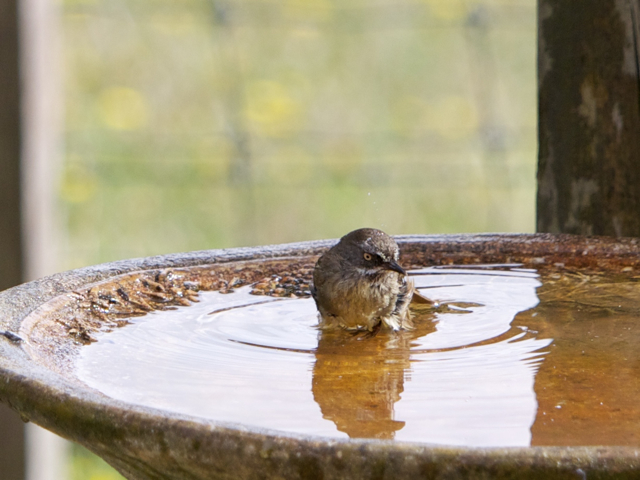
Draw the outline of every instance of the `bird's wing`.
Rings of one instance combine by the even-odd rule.
[[[416,289],[414,289],[413,295],[411,301],[411,303],[432,305],[435,303],[434,302],[423,295]]]

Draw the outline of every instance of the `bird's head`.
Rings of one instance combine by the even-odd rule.
[[[368,228],[364,228],[353,231],[341,238],[338,244],[334,247],[334,251],[341,257],[344,262],[368,274],[378,273],[385,270],[397,272],[402,275],[406,275],[406,271],[397,263],[399,258],[399,249],[397,244],[393,238],[380,230]]]

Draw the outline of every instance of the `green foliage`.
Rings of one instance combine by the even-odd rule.
[[[69,469],[70,471],[70,476],[69,480],[123,480],[124,478],[105,462],[101,459],[84,448],[76,444],[72,444],[72,455]]]
[[[66,157],[59,190],[68,233],[63,268],[129,257],[169,252],[334,237],[359,226],[381,227],[393,234],[499,231],[533,231],[536,165],[535,6],[534,0],[414,1],[363,3],[359,1],[311,0],[222,2],[198,0],[112,3],[104,0],[68,0],[64,5],[66,80]]]

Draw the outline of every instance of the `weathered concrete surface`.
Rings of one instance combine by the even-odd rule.
[[[640,475],[640,452],[637,448],[595,447],[476,448],[452,448],[414,443],[379,440],[339,440],[282,433],[193,417],[129,404],[109,398],[81,383],[70,369],[52,368],[59,361],[30,354],[33,326],[21,328],[31,313],[65,294],[72,300],[95,282],[116,281],[124,275],[139,272],[141,276],[153,270],[197,267],[215,271],[218,266],[233,270],[233,262],[250,261],[236,266],[259,268],[262,261],[289,258],[295,261],[316,256],[329,246],[332,242],[314,242],[295,245],[199,252],[118,262],[63,273],[0,292],[0,350],[0,400],[13,408],[23,417],[85,446],[104,458],[131,480],[260,479],[444,479],[467,478],[531,479],[632,478]],[[541,269],[562,265],[586,270],[630,267],[640,269],[640,239],[585,238],[566,235],[464,235],[458,236],[406,237],[399,238],[403,265],[459,264],[519,262]],[[82,342],[74,342],[73,348],[82,349]],[[23,342],[14,337],[17,333],[23,334]]]
[[[539,0],[538,22],[539,150],[537,231],[619,236],[640,236],[640,0],[587,0],[580,2],[568,0]]]

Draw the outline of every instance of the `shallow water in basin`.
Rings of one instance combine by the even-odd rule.
[[[640,284],[630,277],[560,273],[540,277],[536,271],[506,265],[472,267],[428,268],[411,272],[419,291],[441,304],[436,308],[416,307],[415,330],[369,336],[318,331],[315,306],[312,299],[286,299],[250,295],[248,286],[230,294],[202,292],[199,304],[131,319],[133,324],[98,336],[98,342],[83,348],[76,368],[79,378],[91,387],[122,401],[205,418],[288,432],[343,438],[374,438],[470,446],[589,445],[640,445],[636,432],[640,429],[640,354],[636,353],[639,339]]]

